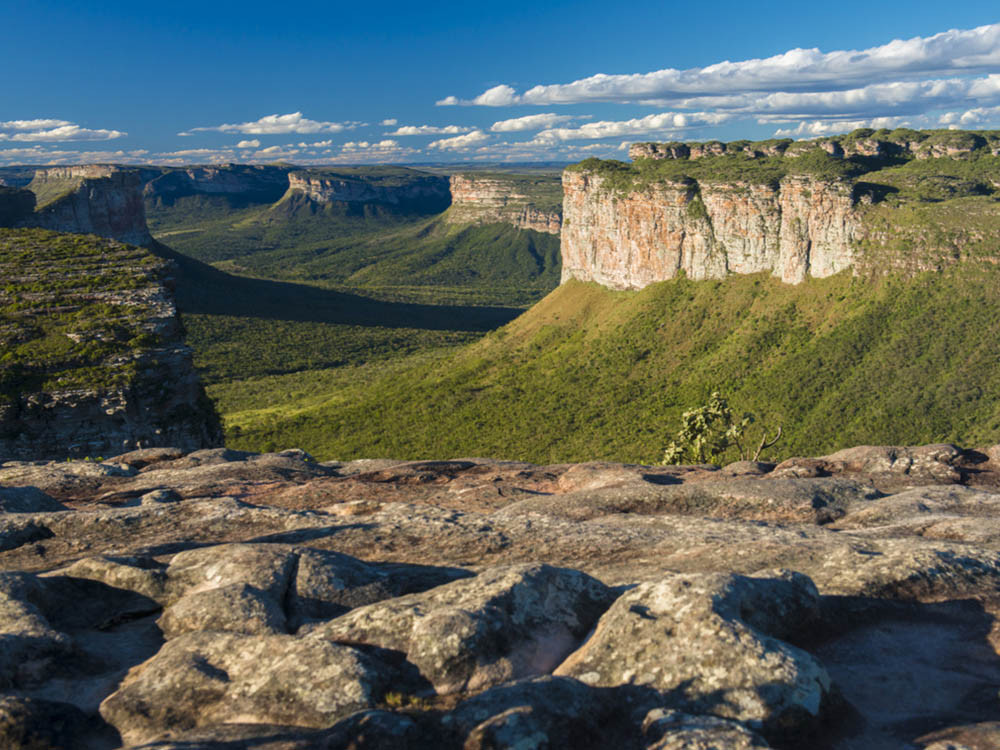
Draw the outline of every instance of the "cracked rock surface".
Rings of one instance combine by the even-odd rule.
[[[940,446],[867,446],[772,464],[744,462],[728,466],[650,467],[599,462],[542,466],[477,458],[418,461],[369,460],[318,464],[300,450],[261,455],[225,449],[135,451],[103,462],[0,462],[0,746],[14,748],[294,749],[301,748],[765,748],[983,748],[996,746],[1000,717],[1000,449],[981,452]]]

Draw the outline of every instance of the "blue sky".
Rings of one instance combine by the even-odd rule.
[[[330,163],[575,160],[591,156],[623,158],[622,144],[639,140],[811,137],[864,126],[1000,128],[1000,10],[994,2],[841,2],[817,6],[795,3],[590,2],[419,3],[253,2],[131,2],[71,3],[60,0],[0,0],[0,164],[103,161],[168,163],[263,162]]]

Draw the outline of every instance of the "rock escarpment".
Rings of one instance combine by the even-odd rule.
[[[271,203],[279,199],[288,188],[290,167],[223,164],[224,165],[195,166],[176,169],[164,168],[162,172],[145,175],[147,180],[143,187],[143,197],[157,205],[171,205],[179,198],[195,195],[222,195],[238,197],[247,202]]]
[[[140,248],[109,240],[37,230],[0,230],[0,267],[5,286],[0,291],[0,343],[5,354],[0,365],[0,457],[25,459],[109,455],[127,448],[169,444],[192,449],[221,443],[218,420],[193,369],[190,349],[183,343],[172,291],[173,265]]]
[[[553,179],[515,175],[501,175],[468,173],[452,175],[450,181],[452,204],[447,216],[448,223],[469,224],[508,223],[517,227],[552,234],[559,234],[562,221],[562,212],[558,204],[558,182]]]
[[[97,235],[133,244],[146,245],[152,241],[146,222],[142,193],[143,178],[139,170],[118,167],[111,165],[88,165],[39,169],[27,189],[36,195],[35,213],[20,222],[20,226],[38,227],[55,231]]]
[[[353,172],[349,169],[341,170],[301,170],[288,173],[288,190],[281,202],[297,206],[307,202],[318,206],[337,205],[356,211],[362,206],[367,205],[397,212],[435,213],[446,209],[451,200],[447,178],[404,168],[379,168]]]
[[[564,172],[563,279],[590,280],[617,289],[634,289],[684,273],[692,279],[718,279],[730,274],[769,272],[790,284],[834,274],[849,268],[871,272],[935,270],[969,256],[996,262],[996,250],[980,247],[982,237],[992,233],[993,200],[1000,185],[1000,132],[916,131],[903,129],[895,131],[860,130],[847,135],[801,142],[787,140],[692,143],[634,144],[630,150],[632,165],[590,159]]]
[[[143,449],[100,462],[0,461],[0,741],[11,748],[90,748],[385,747],[427,750],[507,747],[726,748],[811,748],[995,746],[1000,738],[996,685],[1000,677],[1000,446],[985,453],[932,444],[924,447],[864,446],[822,457],[715,466],[644,466],[603,463],[545,466],[494,460],[316,462],[299,450],[261,455],[231,450]]]
[[[691,279],[723,278],[730,273],[753,273],[767,270],[789,283],[799,283],[808,276],[825,277],[851,266],[855,256],[852,245],[861,228],[850,183],[799,176],[785,177],[777,186],[735,182],[669,182],[618,195],[600,174],[568,171],[563,176],[565,220],[562,237],[562,279],[591,280],[616,289],[640,288],[654,282],[674,277],[682,271]]]

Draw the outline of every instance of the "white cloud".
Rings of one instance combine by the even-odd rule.
[[[427,148],[447,150],[466,150],[484,142],[490,140],[491,136],[479,130],[475,130],[469,133],[451,138],[437,140],[430,143]]]
[[[455,96],[449,96],[436,102],[436,106],[455,106],[464,103]]]
[[[251,140],[242,140],[237,143],[237,148],[243,149],[250,148],[260,148],[261,142],[257,139],[253,139]]]
[[[490,129],[493,132],[511,132],[535,130],[547,128],[576,119],[575,117],[566,115],[559,115],[552,113],[542,113],[494,122]]]
[[[871,119],[851,120],[817,120],[799,123],[795,128],[779,129],[774,132],[775,137],[809,138],[846,133],[859,128],[868,128],[879,129],[884,128],[909,127],[920,123],[915,123],[904,117],[880,117]]]
[[[970,109],[963,112],[947,112],[940,116],[939,123],[950,127],[969,128],[981,127],[985,125],[997,125],[1000,121],[1000,106],[980,107]]]
[[[692,113],[665,112],[622,121],[603,121],[588,123],[576,128],[555,128],[542,131],[534,139],[536,143],[553,143],[559,141],[647,136],[651,134],[675,132],[694,127],[708,125],[717,125],[733,118],[731,114],[706,112]]]
[[[444,134],[450,135],[471,132],[475,128],[453,125],[443,126],[439,126],[419,125],[421,126],[401,126],[395,131],[387,135],[401,136],[439,135]]]
[[[333,141],[328,139],[328,140],[319,141],[311,143],[300,142],[296,145],[300,148],[324,148],[328,147],[332,145]]]
[[[281,115],[275,114],[262,117],[256,121],[207,127],[196,127],[177,135],[187,136],[197,132],[215,131],[220,132],[231,132],[256,135],[285,134],[293,133],[300,134],[329,133],[336,133],[356,127],[363,123],[353,122],[332,122],[311,120],[303,116],[301,111],[289,114]]]
[[[381,121],[379,125],[386,126],[394,126],[398,124],[398,120],[394,118],[389,118]]]
[[[68,121],[48,118],[48,119],[15,120],[0,122],[0,141],[33,142],[39,143],[50,142],[97,141],[115,139],[128,135],[122,131],[106,129],[87,129]]]
[[[438,104],[467,104],[489,106],[562,104],[600,101],[635,102],[643,100],[674,100],[681,97],[776,91],[814,91],[837,90],[880,82],[910,80],[943,75],[963,75],[996,71],[1000,66],[1000,23],[967,30],[951,30],[930,36],[901,40],[862,50],[840,50],[824,53],[817,49],[795,49],[767,58],[734,62],[724,61],[706,67],[683,70],[665,69],[648,73],[617,75],[598,74],[564,84],[537,85],[520,94],[508,85],[494,86],[468,102],[449,96]]]

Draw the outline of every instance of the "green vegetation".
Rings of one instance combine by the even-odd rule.
[[[374,203],[360,211],[337,204],[318,205],[299,196],[285,199],[274,205],[255,205],[233,211],[226,197],[197,195],[178,198],[169,208],[146,203],[152,233],[180,253],[238,275],[290,281],[391,301],[433,304],[528,306],[539,299],[558,284],[560,270],[559,237],[502,224],[475,226],[447,224],[439,214],[397,214]]]
[[[36,177],[28,184],[27,189],[35,194],[35,210],[39,210],[74,192],[83,184],[83,178],[49,179],[40,180]]]
[[[543,462],[604,459],[652,463],[659,460],[671,426],[692,403],[705,403],[713,387],[728,393],[733,410],[754,412],[764,424],[784,426],[780,455],[817,455],[855,444],[921,443],[950,440],[967,445],[996,443],[1000,437],[1000,275],[992,268],[964,266],[905,280],[893,277],[871,280],[843,274],[791,287],[765,275],[735,276],[723,281],[694,282],[683,279],[655,284],[639,292],[614,292],[591,284],[565,283],[519,319],[456,353],[423,354],[382,374],[370,367],[213,386],[232,446],[253,449],[295,444],[322,458],[486,455]]]
[[[555,211],[561,211],[563,194],[560,179],[556,176],[541,174],[528,175],[497,172],[476,171],[460,173],[462,177],[472,181],[483,180],[498,180],[510,185],[512,192],[525,197],[518,201],[532,206],[539,210],[548,212]]]
[[[764,449],[773,447],[780,439],[781,429],[779,425],[773,437],[769,436],[766,428],[760,431],[759,442],[755,441],[749,432],[751,425],[757,421],[755,416],[748,412],[737,418],[729,406],[728,401],[717,390],[710,395],[707,404],[685,411],[681,416],[681,428],[664,451],[662,464],[703,463],[725,463],[726,457],[747,461],[758,461]]]
[[[136,377],[136,360],[128,355],[162,343],[151,319],[157,315],[151,303],[130,293],[159,283],[165,269],[164,262],[142,249],[91,236],[63,234],[33,229],[0,229],[0,404],[26,393],[67,388],[103,388],[123,385]]]

